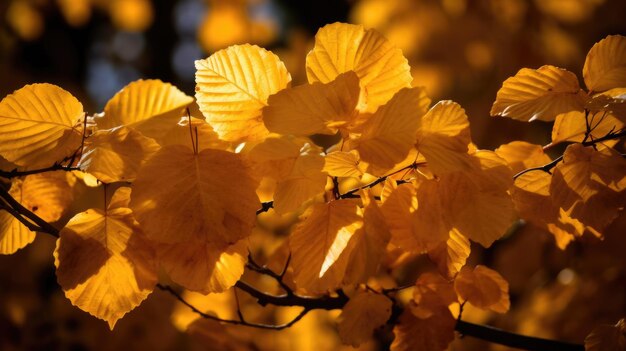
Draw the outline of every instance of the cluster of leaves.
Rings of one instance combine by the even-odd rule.
[[[59,236],[54,254],[58,282],[74,305],[108,322],[111,328],[125,314],[136,307],[158,286],[175,294],[175,290],[157,281],[171,281],[188,290],[206,294],[240,288],[265,304],[305,307],[294,323],[312,309],[343,309],[338,328],[342,341],[355,346],[371,338],[374,330],[388,322],[395,325],[392,350],[443,350],[452,341],[460,314],[451,312],[466,303],[502,314],[509,309],[508,283],[496,272],[484,266],[464,266],[470,253],[470,240],[487,247],[504,235],[518,217],[553,232],[560,247],[587,231],[599,236],[623,208],[626,183],[626,160],[612,147],[624,135],[626,78],[626,38],[613,35],[595,45],[588,55],[583,74],[589,92],[582,91],[574,74],[552,66],[522,70],[503,84],[490,113],[521,120],[555,121],[552,145],[570,141],[563,155],[552,160],[541,146],[515,141],[494,151],[480,150],[471,142],[468,118],[460,105],[449,100],[432,105],[423,88],[411,86],[410,67],[401,52],[375,31],[337,22],[320,29],[305,64],[309,83],[290,88],[290,74],[275,54],[253,45],[234,45],[196,63],[196,102],[173,86],[154,79],[131,82],[108,102],[103,113],[87,116],[78,100],[65,90],[50,84],[29,84],[0,101],[0,155],[6,159],[1,175],[12,182],[9,189],[0,188],[0,253],[11,254],[34,240],[36,230]],[[252,233],[283,218],[294,219],[286,240],[258,253],[267,256],[268,266],[284,263],[280,274],[252,261]],[[413,296],[403,299],[395,294],[400,288],[390,272],[419,255],[427,255],[436,268],[411,283]],[[102,206],[71,214],[72,190],[78,181],[103,188]],[[262,293],[240,279],[247,268],[274,278],[287,295],[275,296]],[[311,137],[323,134],[335,136],[330,148],[315,144]],[[66,215],[72,216],[60,231],[50,225]],[[239,312],[239,320],[227,322],[252,326]],[[156,277],[159,266],[167,277]],[[109,198],[106,189],[116,189]]]

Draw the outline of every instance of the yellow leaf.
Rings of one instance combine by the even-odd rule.
[[[423,88],[409,88],[400,90],[393,98],[365,120],[362,124],[350,130],[350,148],[358,150],[362,160],[379,169],[375,173],[381,173],[391,168],[397,163],[405,158],[415,143],[419,119],[425,114],[430,103],[430,99],[426,96]]]
[[[34,241],[36,234],[30,230],[8,212],[4,210],[0,209],[0,254],[12,254]],[[17,179],[12,182],[9,194],[19,202],[22,202],[22,180]]]
[[[348,264],[345,271],[343,283],[352,284],[366,283],[368,279],[377,273],[381,261],[386,253],[386,247],[390,240],[391,236],[388,226],[381,210],[369,193],[363,191],[362,198],[364,203],[363,216],[363,226],[356,231],[350,240],[345,251],[349,254]]]
[[[403,312],[393,330],[394,336],[394,340],[391,346],[391,351],[412,351],[416,350],[433,351],[442,351],[447,350],[448,346],[454,339],[454,332],[456,321],[450,312],[447,308],[440,308],[428,318],[422,319],[412,313],[413,302],[412,302]]]
[[[172,244],[157,244],[156,246],[159,262],[167,274],[173,281],[187,289],[205,294],[222,292],[233,286],[243,274],[248,252],[247,249],[246,240],[242,240],[235,244],[224,248],[209,242],[203,243],[187,242]]]
[[[603,117],[606,113],[614,117],[622,122],[621,127],[626,121],[626,87],[624,88],[615,88],[596,95],[586,103],[586,109],[590,111],[591,115],[598,114]]]
[[[596,151],[593,147],[585,147],[580,144],[571,144],[565,151],[562,162],[555,167],[550,188],[550,194],[554,204],[565,211],[571,217],[581,222],[595,235],[601,237],[604,229],[616,218],[620,211],[626,204],[624,194],[626,187],[626,161],[619,153],[607,147]]]
[[[44,83],[28,85],[5,97],[0,103],[0,155],[9,161],[21,166],[31,169],[49,166],[71,156],[80,146],[82,135],[82,122],[84,117],[83,106],[77,99],[68,92],[56,86]]]
[[[339,74],[350,71],[355,71],[360,81],[360,85],[364,94],[367,98],[367,105],[364,110],[368,112],[374,112],[377,108],[391,99],[393,95],[401,89],[410,86],[412,79],[409,66],[400,49],[396,48],[374,29],[365,30],[363,26],[341,23],[333,23],[322,27],[315,36],[315,45],[312,51],[307,55],[306,62],[307,77],[310,83],[317,82],[327,83],[333,81]]]
[[[416,147],[419,152],[423,153],[428,163],[428,167],[436,174],[441,174],[447,172],[468,170],[471,166],[471,159],[468,153],[468,146],[471,142],[471,139],[468,118],[459,104],[451,101],[440,101],[434,106],[421,118],[417,134],[417,142]]]
[[[457,274],[464,265],[471,252],[469,240],[464,236],[460,234],[457,230],[451,230],[449,233],[449,237],[446,242],[442,242],[428,251],[428,255],[431,261],[435,263],[440,273],[445,276],[452,277]]]
[[[582,142],[587,131],[587,124],[584,113],[579,111],[573,111],[568,113],[562,114],[557,117],[554,123],[551,136],[553,144],[564,142]],[[611,114],[598,113],[596,114],[591,114],[588,118],[591,129],[589,140],[607,135],[609,132],[619,130],[624,127],[624,123]],[[606,144],[613,144],[618,141],[607,141]]]
[[[191,131],[189,125],[189,118],[185,115],[164,134],[155,139],[158,144],[162,146],[171,145],[179,145],[192,146],[192,141],[191,136],[193,132],[193,140],[196,141],[196,130],[197,132],[197,143],[199,151],[209,148],[214,149],[225,150],[229,148],[230,143],[220,140],[217,134],[209,124],[202,119],[191,117]]]
[[[597,43],[591,48],[587,55],[583,69],[583,78],[588,89],[593,92],[600,92],[614,88],[619,88],[626,87],[626,37],[619,35],[610,35]]]
[[[344,344],[356,347],[372,338],[374,330],[384,325],[391,315],[392,305],[392,301],[384,295],[367,291],[359,291],[352,297],[344,307],[339,317],[338,332],[341,339]]]
[[[315,148],[313,148],[310,153],[305,149],[301,155],[297,157],[288,176],[278,181],[274,196],[274,208],[277,213],[282,214],[298,209],[303,203],[324,191],[327,180],[327,175],[322,172],[324,165],[324,158],[315,152]]]
[[[232,244],[249,235],[256,221],[256,210],[261,206],[255,191],[258,181],[251,176],[250,168],[240,155],[218,150],[207,149],[195,154],[189,148],[179,145],[172,145],[161,148],[140,170],[134,183],[130,206],[146,235],[156,242],[167,243],[197,242],[202,243],[210,242],[223,245]]]
[[[477,307],[483,309],[488,309],[498,313],[503,313],[507,312],[510,306],[509,295],[509,287],[507,282],[503,279],[499,273],[484,266],[478,265],[473,269],[467,266],[463,267],[455,279],[454,286],[460,300],[464,300]]]
[[[359,81],[355,73],[351,71],[342,74],[327,84],[317,82],[283,90],[269,97],[268,104],[263,110],[263,119],[268,130],[272,132],[283,134],[301,135],[303,136],[315,134],[335,134],[341,128],[345,128],[356,115],[356,108],[359,98]]]
[[[327,203],[313,205],[305,217],[292,232],[289,238],[289,245],[292,253],[291,264],[293,268],[294,280],[298,288],[313,292],[317,292],[334,289],[340,284],[343,278],[347,260],[341,260],[341,268],[337,263],[356,230],[362,227],[363,220],[356,202],[351,200],[338,200]]]
[[[424,319],[428,318],[439,311],[458,301],[452,282],[447,280],[437,273],[426,272],[420,275],[416,282],[413,292],[413,301],[415,305],[411,307],[412,313],[418,317]]]
[[[79,162],[79,167],[86,172],[90,173],[103,183],[110,183],[124,181],[130,182],[134,181],[138,171],[142,164],[161,148],[153,139],[146,137],[141,133],[136,130],[121,126],[108,130],[97,131],[86,139],[82,156]]]
[[[196,98],[202,112],[221,139],[228,141],[248,141],[261,139],[267,136],[268,132],[263,123],[262,116],[262,109],[266,106],[269,96],[278,92],[289,85],[291,78],[284,65],[277,56],[266,50],[253,45],[235,45],[217,52],[205,60],[199,60],[195,62],[196,72]]]
[[[114,208],[110,207],[106,211],[90,209],[73,217],[61,231],[54,254],[57,278],[67,297],[74,305],[98,318],[106,320],[112,330],[118,320],[141,303],[153,290],[157,280],[155,255],[152,247],[135,223],[130,209],[121,207]]]
[[[154,138],[159,138],[173,125],[177,123],[183,114],[183,109],[193,102],[193,98],[184,94],[174,86],[159,80],[137,80],[127,85],[108,101],[104,109],[104,116],[96,119],[97,126],[101,129],[109,129],[120,126],[126,126],[137,130],[147,137]]]
[[[624,319],[622,319],[615,325],[602,325],[597,327],[584,339],[585,351],[611,351],[626,350],[626,323]]]
[[[522,141],[514,141],[507,144],[502,145],[495,150],[496,154],[507,162],[513,173],[516,174],[525,169],[543,166],[551,161],[550,157],[544,153],[543,149],[541,146]]]
[[[574,111],[583,111],[586,95],[579,86],[577,77],[572,73],[566,70],[552,66],[546,65],[536,70],[525,68],[521,69],[515,76],[507,79],[498,92],[490,113],[493,116],[501,116],[523,121],[539,120],[544,121],[553,121],[559,114]]]
[[[337,151],[330,153],[324,157],[324,166],[323,171],[334,177],[352,177],[359,178],[365,173],[364,167],[359,165],[359,156],[355,151],[347,152]]]
[[[71,205],[74,199],[73,192],[73,186],[75,181],[72,175],[63,171],[56,171],[30,175],[25,177],[21,188],[21,204],[47,222],[54,222],[58,221]]]

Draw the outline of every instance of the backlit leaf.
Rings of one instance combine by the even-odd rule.
[[[232,244],[249,235],[256,220],[255,212],[261,206],[255,191],[258,181],[251,176],[250,168],[240,155],[218,150],[206,149],[195,155],[191,149],[180,145],[170,145],[162,148],[141,168],[133,185],[130,207],[148,237],[155,241],[165,243],[198,242],[202,243],[211,242],[223,245]]]
[[[121,207],[115,208],[110,207],[105,211],[98,209],[90,209],[75,215],[61,231],[54,254],[57,278],[67,297],[74,305],[98,318],[106,320],[112,330],[118,320],[141,303],[153,290],[157,281],[155,255],[152,247],[135,223],[130,209]]]
[[[289,239],[289,244],[292,254],[291,265],[293,269],[295,283],[298,287],[311,291],[322,291],[332,289],[339,285],[343,278],[343,274],[347,260],[341,261],[343,267],[333,267],[340,258],[355,231],[362,227],[363,223],[357,203],[351,200],[338,200],[327,203],[313,205],[305,216],[292,232]]]
[[[430,99],[426,96],[423,88],[409,88],[401,90],[388,102],[377,110],[374,114],[370,116],[360,125],[351,130],[350,141],[350,147],[358,151],[362,160],[381,170],[375,173],[380,173],[391,168],[406,157],[415,142],[419,119],[425,114],[430,103]]]
[[[230,246],[221,247],[209,242],[199,244],[195,242],[189,243],[185,242],[173,244],[156,244],[158,258],[161,265],[172,280],[187,289],[205,294],[222,292],[233,286],[239,279],[243,273],[245,264],[247,260],[247,250],[246,239]]]
[[[82,122],[84,117],[83,106],[77,99],[68,92],[56,86],[45,83],[28,85],[5,97],[0,103],[0,155],[8,160],[20,166],[34,169],[49,166],[70,156],[79,148],[82,137]]]
[[[452,277],[457,274],[465,264],[467,259],[471,253],[469,240],[464,236],[460,234],[456,229],[449,232],[449,236],[446,242],[442,242],[428,251],[428,255],[431,261],[435,263],[440,273],[445,276]]]
[[[326,134],[336,134],[339,128],[345,128],[356,114],[356,108],[359,98],[359,81],[355,73],[351,71],[342,74],[332,81],[326,84],[317,82],[283,90],[269,97],[268,104],[263,110],[263,119],[268,130],[275,133],[299,135]]]
[[[327,83],[333,81],[339,74],[350,71],[355,71],[360,81],[360,85],[367,98],[366,111],[373,112],[380,106],[389,101],[396,92],[405,87],[409,87],[412,80],[409,66],[400,49],[394,47],[386,39],[373,29],[364,30],[363,26],[341,23],[333,23],[323,27],[316,33],[314,49],[307,55],[306,62],[307,77],[310,83],[317,82]]]
[[[626,349],[626,323],[624,319],[622,319],[615,325],[602,325],[597,327],[584,339],[585,351],[614,351]]]
[[[471,159],[468,153],[468,146],[471,142],[469,122],[464,110],[457,103],[450,101],[440,101],[428,111],[428,113],[421,118],[417,134],[417,142],[416,147],[419,152],[423,153],[428,163],[428,167],[436,174],[440,174],[451,171],[457,171],[468,170],[471,166]]]
[[[525,68],[521,69],[515,76],[507,79],[498,92],[490,113],[493,116],[501,116],[523,121],[531,121],[535,120],[552,121],[560,114],[572,111],[582,111],[586,96],[579,86],[577,77],[572,73],[566,70],[552,66],[546,65],[536,70]]]
[[[517,174],[519,172],[525,169],[542,166],[550,162],[551,160],[549,156],[545,154],[541,146],[522,141],[515,141],[502,145],[495,150],[496,154],[507,162],[513,173]]]
[[[610,35],[597,43],[591,48],[587,55],[583,69],[583,77],[586,85],[589,90],[595,92],[600,92],[614,88],[619,88],[626,87],[626,37],[619,35]]]
[[[56,171],[29,175],[24,178],[21,189],[21,204],[39,217],[48,222],[57,222],[69,208],[74,199],[73,186],[75,182],[75,178],[70,174],[63,171]]]
[[[206,59],[196,61],[196,98],[202,112],[222,140],[231,141],[244,141],[261,139],[267,136],[268,132],[262,120],[262,110],[267,104],[269,96],[278,92],[289,85],[291,78],[284,65],[277,56],[266,50],[253,45],[235,45],[215,53]]]
[[[467,266],[463,267],[455,279],[454,287],[461,300],[465,300],[475,306],[484,309],[488,309],[498,313],[503,313],[507,312],[510,306],[509,295],[509,288],[508,284],[499,273],[484,266],[478,265],[473,269]]]
[[[393,330],[394,336],[394,340],[391,346],[391,351],[411,351],[415,350],[432,351],[442,351],[447,350],[448,346],[454,339],[454,330],[456,322],[449,310],[446,308],[440,308],[428,318],[422,319],[413,314],[412,309],[414,305],[412,302],[403,312]]]
[[[551,136],[553,144],[564,142],[582,142],[587,131],[587,124],[584,113],[579,111],[573,111],[568,113],[562,114],[557,117],[554,123]],[[596,114],[591,114],[588,118],[590,129],[590,136],[588,140],[602,137],[613,131],[619,130],[624,127],[624,123],[610,114],[605,114],[600,112]],[[606,141],[607,144],[615,143],[617,141]]]
[[[126,126],[138,130],[145,136],[152,138],[158,138],[171,126],[178,122],[183,113],[183,109],[193,102],[193,98],[186,95],[171,84],[156,80],[137,80],[127,85],[108,101],[104,109],[104,116],[96,119],[96,123],[100,129],[109,129],[120,126]]]
[[[442,309],[448,308],[449,305],[458,301],[452,282],[447,280],[437,273],[427,272],[420,275],[416,282],[413,292],[413,301],[416,305],[411,307],[412,313],[421,318],[428,318]]]
[[[385,324],[391,315],[392,301],[384,295],[367,291],[359,291],[352,297],[344,307],[339,318],[338,332],[343,343],[357,347],[371,338],[375,329]]]
[[[0,254],[4,254],[6,255],[15,253],[18,250],[33,242],[36,234],[30,230],[8,212],[4,210],[0,209]],[[20,203],[22,200],[22,180],[14,180],[8,193]]]
[[[105,183],[109,183],[121,181],[134,181],[138,170],[144,162],[161,148],[153,139],[146,137],[138,131],[123,126],[108,130],[104,130],[98,131],[86,139],[82,156],[79,162],[79,167],[83,170],[93,175],[99,180]]]
[[[338,177],[353,177],[360,178],[364,173],[364,167],[359,164],[359,159],[358,155],[355,151],[347,152],[337,151],[330,153],[324,157],[324,172],[328,173],[328,175]]]

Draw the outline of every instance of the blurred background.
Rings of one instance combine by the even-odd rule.
[[[524,140],[539,144],[549,143],[551,126],[489,117],[489,109],[502,82],[521,68],[551,64],[568,69],[580,77],[586,54],[593,44],[611,33],[626,35],[626,0],[613,0],[298,0],[0,0],[0,96],[4,96],[26,84],[43,81],[59,85],[79,98],[89,113],[101,112],[108,99],[129,82],[141,78],[156,78],[172,83],[191,96],[194,90],[194,61],[235,43],[254,43],[274,51],[286,64],[295,85],[306,83],[305,60],[318,27],[337,21],[359,23],[382,32],[391,42],[402,49],[411,66],[415,85],[425,86],[432,100],[451,99],[461,103],[470,117],[473,141],[481,148],[493,149],[511,140]],[[497,317],[469,310],[466,318],[523,333],[578,342],[598,323],[614,323],[626,314],[626,241],[623,234],[626,221],[623,215],[608,229],[604,243],[591,239],[559,252],[549,235],[524,227],[486,252],[475,247],[470,261],[495,267],[511,284],[513,308],[508,315]],[[174,299],[158,291],[130,316],[120,321],[114,333],[109,333],[105,324],[70,306],[56,284],[51,254],[54,246],[53,238],[39,238],[35,243],[11,256],[0,256],[0,350],[35,349],[89,350],[94,349],[166,350],[183,349],[223,349],[183,334],[170,323]],[[320,338],[303,335],[323,332],[310,326],[288,335],[303,344],[291,344],[292,349],[334,349],[337,344],[318,345]],[[466,338],[451,345],[452,350],[503,349]]]

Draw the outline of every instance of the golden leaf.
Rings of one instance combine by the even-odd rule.
[[[230,143],[220,140],[217,134],[209,124],[205,120],[192,117],[191,120],[191,129],[189,125],[189,118],[186,116],[182,116],[176,124],[172,125],[166,133],[154,139],[160,146],[173,145],[179,145],[192,146],[192,141],[191,136],[193,132],[193,141],[196,141],[196,131],[197,133],[197,143],[199,151],[209,148],[212,149],[226,150],[230,147]]]
[[[0,209],[0,254],[4,254],[6,255],[15,253],[19,249],[23,248],[34,241],[36,233],[31,231],[17,219],[8,212],[4,210]],[[12,182],[9,194],[19,202],[22,202],[22,180],[17,179]]]
[[[435,263],[440,273],[445,276],[452,277],[457,274],[464,265],[471,252],[469,240],[464,236],[460,234],[457,230],[451,230],[449,233],[449,237],[446,242],[442,242],[428,251],[428,255],[431,261]]]
[[[255,191],[258,181],[252,177],[250,168],[240,155],[218,150],[207,149],[195,154],[189,148],[179,145],[172,145],[161,148],[140,170],[134,183],[130,206],[146,235],[156,242],[167,243],[197,242],[202,243],[210,242],[223,245],[232,244],[249,235],[256,221],[256,210],[261,206]]]
[[[460,105],[452,101],[440,101],[434,106],[421,118],[417,134],[417,142],[416,147],[419,152],[423,154],[428,163],[428,166],[434,173],[439,174],[452,171],[463,171],[468,170],[471,166],[471,159],[468,153],[468,147],[471,141],[468,117]]]
[[[313,205],[305,217],[292,232],[289,238],[289,245],[292,253],[291,264],[294,276],[294,280],[298,288],[313,292],[317,292],[334,289],[342,282],[345,269],[348,259],[339,260],[342,255],[355,231],[363,226],[363,220],[356,202],[351,200],[338,200],[327,203]]]
[[[348,302],[344,307],[339,317],[338,332],[341,339],[344,344],[356,347],[372,338],[373,333],[375,329],[381,327],[391,317],[392,301],[384,295],[367,291],[358,291]]]
[[[20,166],[32,169],[49,166],[70,156],[80,147],[82,136],[82,121],[84,117],[83,106],[77,99],[68,92],[54,85],[45,83],[27,85],[4,98],[0,103],[0,155],[8,160]]]
[[[86,139],[82,156],[79,162],[79,166],[82,170],[91,174],[103,183],[110,183],[122,181],[126,181],[130,182],[134,181],[138,171],[142,164],[161,148],[153,139],[146,137],[141,133],[133,129],[122,126],[107,130],[97,131]]]
[[[72,175],[63,171],[56,171],[29,175],[24,178],[21,189],[21,199],[20,203],[29,210],[34,213],[47,222],[54,222],[58,221],[70,206],[74,200],[73,187],[75,180]]]
[[[428,318],[423,319],[413,314],[412,309],[415,303],[411,302],[401,315],[398,322],[393,330],[395,338],[391,346],[391,351],[412,351],[416,350],[433,351],[442,351],[447,350],[448,346],[454,339],[454,332],[456,321],[450,312],[447,308],[440,308]]]
[[[157,244],[156,249],[159,262],[167,274],[173,281],[187,289],[205,294],[222,292],[233,286],[243,274],[248,252],[246,240],[242,240],[232,246],[222,247],[210,242],[203,243],[191,242],[186,242],[171,244]]]
[[[278,92],[289,85],[291,78],[284,65],[277,56],[266,50],[253,45],[235,45],[215,53],[207,59],[196,61],[196,98],[202,112],[221,139],[228,141],[249,141],[265,138],[268,134],[262,119],[262,109],[266,106],[269,96]]]
[[[437,273],[427,272],[420,275],[416,282],[413,292],[413,301],[415,305],[411,307],[412,313],[418,317],[424,319],[428,318],[442,309],[446,308],[453,303],[458,302],[457,296],[452,282],[447,280]]]
[[[543,149],[541,146],[522,141],[515,141],[502,145],[495,150],[496,154],[507,162],[513,173],[517,174],[519,172],[525,169],[543,166],[551,161],[550,157],[544,153]]]
[[[493,116],[501,116],[523,121],[532,121],[536,120],[553,121],[559,114],[574,111],[583,111],[586,95],[579,86],[577,77],[572,73],[566,70],[552,66],[546,65],[536,70],[525,68],[521,69],[515,76],[507,79],[498,92],[490,113]]]
[[[626,87],[626,37],[619,35],[610,35],[605,38],[594,45],[590,50],[587,55],[583,69],[583,78],[588,89],[593,92],[600,92],[615,88],[619,88]]]
[[[268,130],[275,133],[305,136],[315,134],[335,134],[341,128],[345,128],[356,115],[356,108],[359,98],[359,81],[355,73],[351,71],[340,75],[327,84],[317,82],[283,90],[269,97],[268,104],[263,110],[263,119]]]
[[[510,306],[509,295],[509,288],[508,284],[499,273],[484,266],[478,265],[473,269],[467,266],[463,267],[455,279],[454,286],[460,300],[464,300],[479,308],[491,310],[498,313],[503,313],[507,312]]]
[[[130,209],[121,207],[110,207],[104,211],[97,209],[90,209],[75,215],[61,231],[54,254],[57,278],[67,297],[74,305],[98,318],[106,320],[112,330],[120,318],[136,307],[152,292],[157,281],[155,255],[152,247],[135,223]]]
[[[97,126],[101,129],[109,129],[120,126],[126,126],[137,130],[147,137],[154,138],[159,138],[172,126],[178,122],[183,113],[183,109],[193,102],[193,98],[186,95],[171,84],[156,80],[137,80],[127,85],[108,101],[104,109],[104,116],[96,118]]]
[[[341,23],[333,23],[323,27],[316,33],[314,49],[307,55],[306,62],[307,77],[310,83],[317,82],[327,83],[333,81],[339,74],[350,71],[356,72],[363,92],[367,98],[367,105],[364,110],[368,112],[374,112],[379,107],[391,99],[393,95],[401,89],[410,86],[412,79],[409,66],[400,49],[394,47],[381,35],[373,29],[364,30],[363,26]]]
[[[405,158],[415,143],[419,120],[425,114],[430,103],[430,99],[426,96],[423,88],[406,88],[396,93],[391,100],[381,107],[361,124],[350,130],[350,148],[355,149],[359,152],[361,159],[373,166],[379,168],[375,173],[381,173],[391,168],[397,163]]]
[[[564,142],[582,142],[587,131],[587,123],[584,113],[579,111],[574,111],[558,115],[554,123],[551,136],[553,144]],[[624,123],[611,114],[600,113],[592,114],[588,118],[590,129],[590,140],[597,138],[603,137],[612,131],[619,130],[624,127]],[[608,145],[614,145],[617,141],[608,140],[604,143]]]
[[[352,177],[359,178],[365,173],[364,167],[359,164],[359,157],[357,152],[353,150],[354,151],[348,152],[337,151],[327,154],[324,158],[324,166],[323,171],[334,177]]]

